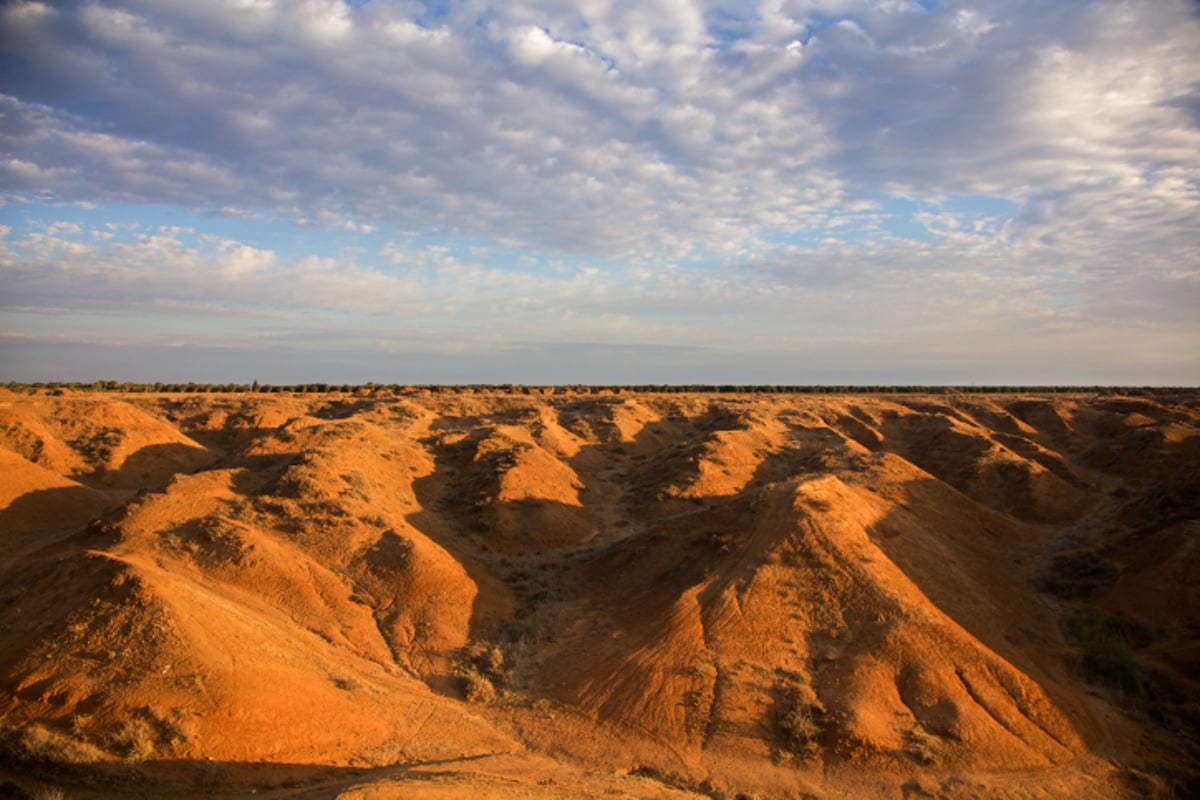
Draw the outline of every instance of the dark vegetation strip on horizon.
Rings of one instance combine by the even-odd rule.
[[[423,385],[374,383],[348,384],[318,382],[278,385],[254,383],[148,383],[108,380],[88,382],[8,382],[0,385],[12,392],[27,394],[38,392],[57,394],[68,392],[202,394],[210,393],[229,394],[319,394],[334,393],[366,396],[411,394],[421,392],[471,394],[515,394],[538,395],[558,394],[681,393],[718,394],[1008,394],[1121,394],[1157,395],[1195,391],[1197,387],[1090,385],[768,385],[705,384],[553,385],[492,384]]]

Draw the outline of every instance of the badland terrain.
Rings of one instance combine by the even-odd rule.
[[[0,393],[0,783],[10,796],[123,797],[558,798],[955,798],[1184,797],[1197,790],[1200,653],[1200,391],[1051,394],[768,394],[542,393],[364,389],[354,393]]]

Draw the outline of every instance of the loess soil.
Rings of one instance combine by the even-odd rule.
[[[1200,795],[1200,419],[1200,392],[1134,395],[699,395],[362,391],[354,395],[0,395],[0,796],[24,797],[56,786],[68,797],[220,796],[382,798],[768,797],[805,798],[1162,798]]]

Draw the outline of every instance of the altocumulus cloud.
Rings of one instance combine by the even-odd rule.
[[[352,378],[385,377],[386,354],[456,350],[511,361],[514,380],[882,380],[1199,381],[1200,376],[1200,56],[1200,20],[1188,2],[852,2],[845,0],[551,2],[273,0],[16,2],[0,6],[0,186],[6,194],[0,294],[9,360],[23,365],[19,342],[58,336],[111,346],[151,346],[179,333],[216,347],[344,348],[381,354]],[[565,341],[592,353],[627,347],[644,374],[622,374],[620,358],[604,362],[612,374],[521,372]],[[323,244],[306,253],[280,243],[289,229]],[[136,220],[136,209],[152,209],[157,221]],[[61,323],[62,311],[90,322]]]

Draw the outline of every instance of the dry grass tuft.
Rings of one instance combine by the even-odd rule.
[[[103,752],[84,741],[39,724],[33,724],[0,733],[0,751],[5,751],[15,762],[49,765],[70,765],[95,763],[104,759]]]
[[[1126,774],[1127,779],[1139,796],[1149,800],[1176,800],[1185,796],[1179,782],[1159,773],[1130,768]]]
[[[918,763],[926,766],[931,764],[936,760],[935,737],[920,728],[915,728],[905,733],[905,740],[904,751]]]
[[[810,754],[818,749],[818,739],[823,729],[820,709],[809,705],[797,703],[779,718],[779,730],[785,747],[792,752],[800,754]]]
[[[113,731],[108,740],[109,748],[114,752],[126,758],[137,761],[144,760],[152,756],[156,752],[158,744],[156,731],[147,721],[140,719],[132,719],[122,723]]]
[[[492,703],[498,696],[497,688],[504,685],[507,678],[504,653],[498,646],[484,642],[471,642],[463,649],[453,670],[454,674],[460,680],[465,699],[472,703]]]
[[[53,787],[42,787],[34,790],[31,794],[32,800],[68,800],[67,795],[60,789]]]

